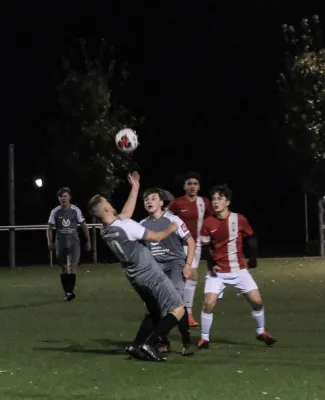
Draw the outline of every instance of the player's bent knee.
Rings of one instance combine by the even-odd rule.
[[[185,312],[185,309],[183,304],[182,306],[178,307],[171,312],[171,314],[172,314],[176,317],[178,321],[184,316]]]
[[[77,266],[76,264],[71,264],[70,266],[69,264],[68,270],[70,274],[76,274]]]
[[[262,304],[262,299],[259,290],[254,289],[246,293],[246,296],[249,301],[252,305],[254,309],[257,307],[260,309],[263,307]],[[257,311],[259,310],[257,309],[256,309]]]
[[[253,310],[256,311],[261,311],[263,309],[263,305],[262,302],[258,303],[253,302],[252,305]]]
[[[205,296],[202,309],[204,311],[202,312],[208,313],[212,312],[212,311],[215,306],[217,299],[217,294],[211,293],[207,293]]]

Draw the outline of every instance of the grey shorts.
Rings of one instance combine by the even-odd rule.
[[[172,262],[163,263],[159,263],[159,265],[162,269],[166,276],[170,279],[174,286],[176,290],[182,299],[184,298],[184,292],[186,279],[184,278],[183,271],[185,263],[185,261],[180,261],[182,262],[176,261],[170,261]]]
[[[80,255],[80,243],[76,242],[74,242],[67,244],[63,244],[59,242],[56,242],[56,257],[58,266],[71,265],[71,264],[76,265],[79,263]]]
[[[183,305],[183,301],[181,297],[170,280],[156,263],[148,270],[147,270],[142,274],[130,280],[132,285],[146,305],[149,313],[153,315],[158,315],[162,317],[179,307]]]

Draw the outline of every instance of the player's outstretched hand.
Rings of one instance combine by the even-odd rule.
[[[192,268],[190,268],[192,267],[186,264],[183,270],[183,274],[186,279],[188,279],[190,277]]]
[[[133,172],[128,174],[128,180],[132,187],[136,186],[139,187],[140,183],[140,176],[138,172],[137,171],[133,171]]]

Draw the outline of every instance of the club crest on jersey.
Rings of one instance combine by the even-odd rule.
[[[62,222],[63,227],[67,228],[68,227],[70,226],[70,220],[68,219],[64,219],[63,217]]]
[[[188,231],[188,229],[185,223],[183,223],[181,227],[184,232]]]

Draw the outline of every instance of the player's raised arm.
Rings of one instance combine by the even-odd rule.
[[[134,240],[142,240],[158,242],[163,240],[177,230],[180,227],[175,223],[171,223],[167,229],[158,232],[154,232],[146,228],[137,222],[130,219],[128,219],[123,221],[123,222],[127,228],[128,234],[129,239]]]
[[[119,213],[119,218],[124,219],[131,219],[135,209],[140,186],[140,177],[139,173],[135,171],[135,172],[128,174],[128,180],[131,185],[131,190],[128,198],[120,214]]]
[[[178,224],[174,223],[171,223],[167,229],[159,232],[155,232],[148,230],[146,235],[145,239],[149,241],[159,242],[163,240],[169,236],[174,232],[176,232],[179,228]]]

